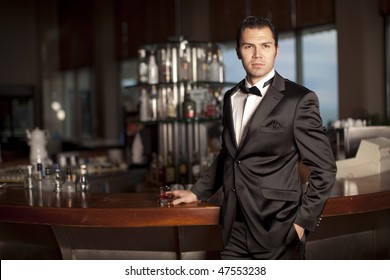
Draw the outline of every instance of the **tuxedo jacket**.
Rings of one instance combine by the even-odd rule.
[[[234,130],[231,97],[239,89],[237,85],[225,93],[223,107],[223,126],[221,151],[207,171],[193,186],[192,191],[202,200],[206,200],[220,188],[223,187],[223,201],[220,215],[221,219],[223,243],[227,244],[235,217],[237,202],[241,206],[243,215],[249,229],[259,244],[266,248],[276,248],[285,243],[295,234],[293,223],[300,225],[308,231],[314,231],[319,222],[324,207],[335,181],[336,167],[334,157],[320,115],[318,98],[315,93],[302,86],[283,78],[276,72],[273,81],[263,99],[243,131],[239,147],[237,144]],[[310,169],[307,188],[303,190],[298,171],[298,163],[302,163]]]

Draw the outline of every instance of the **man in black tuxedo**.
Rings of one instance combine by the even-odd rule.
[[[237,54],[246,72],[246,78],[227,92],[224,96],[222,146],[220,153],[203,177],[199,179],[190,191],[175,191],[175,204],[206,200],[221,187],[223,188],[223,203],[221,209],[222,236],[224,247],[221,253],[222,259],[304,259],[305,236],[307,232],[314,231],[318,225],[325,203],[329,196],[335,181],[336,169],[335,161],[321,120],[318,98],[314,92],[302,86],[281,77],[274,69],[274,63],[279,51],[278,36],[273,24],[267,19],[251,16],[244,19],[237,31]],[[310,171],[307,182],[301,182],[298,170],[299,164],[305,165]],[[306,183],[306,189],[302,187]]]

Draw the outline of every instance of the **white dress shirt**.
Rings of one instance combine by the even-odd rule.
[[[244,129],[248,123],[253,114],[261,102],[267,91],[269,85],[263,87],[265,82],[269,81],[275,74],[275,70],[273,69],[262,79],[254,85],[250,84],[247,79],[245,79],[246,87],[251,88],[249,87],[255,86],[260,90],[262,95],[261,97],[257,95],[243,93],[240,89],[234,94],[231,97],[232,110],[233,114],[234,127],[236,138],[237,145],[240,145],[241,136]]]

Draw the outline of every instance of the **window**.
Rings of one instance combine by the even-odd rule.
[[[62,133],[65,139],[76,141],[91,139],[95,136],[95,120],[94,116],[96,116],[94,92],[92,88],[92,70],[88,68],[69,71],[63,73],[63,97],[57,97],[58,100],[53,100],[52,108],[56,113],[57,121],[63,122],[63,131]]]
[[[293,81],[297,81],[297,71],[296,64],[297,66],[296,49],[296,39],[293,32],[282,34],[279,37],[279,45],[280,47],[278,56],[275,63],[275,68],[279,74],[288,79]]]
[[[318,29],[307,29],[302,32],[302,79],[301,83],[305,86],[316,92],[320,101],[320,109],[324,124],[325,125],[338,119],[338,74],[337,51],[337,35],[335,29],[316,30]]]

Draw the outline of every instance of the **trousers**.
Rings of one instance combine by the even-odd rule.
[[[278,260],[276,259],[285,260],[301,260],[305,259],[305,251],[306,235],[300,240],[297,234],[294,240],[287,244],[282,244],[280,247],[269,249],[262,246],[257,242],[249,230],[245,222],[246,221],[234,221],[234,222],[230,238],[228,242],[221,252],[221,259],[224,260]]]

